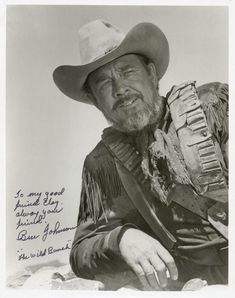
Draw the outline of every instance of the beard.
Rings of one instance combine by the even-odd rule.
[[[155,123],[157,124],[161,122],[164,112],[165,103],[164,105],[164,99],[159,95],[151,104],[145,102],[144,106],[141,110],[133,112],[131,115],[129,115],[123,119],[118,120],[114,118],[107,114],[103,111],[102,112],[109,124],[110,124],[116,129],[126,133],[137,132],[143,129],[147,126]]]

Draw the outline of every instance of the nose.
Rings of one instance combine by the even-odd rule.
[[[115,78],[117,79],[113,80],[113,96],[117,99],[128,95],[130,90],[130,89],[126,84],[125,80],[124,80],[121,78]]]

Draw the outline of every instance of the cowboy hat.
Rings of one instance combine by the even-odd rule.
[[[102,20],[96,20],[87,24],[79,30],[79,38],[80,56],[82,64],[77,66],[65,65],[60,66],[55,69],[53,75],[54,82],[61,91],[66,95],[71,98],[84,103],[93,104],[84,88],[84,85],[89,74],[100,67],[113,60],[127,54],[139,54],[151,59],[155,65],[159,81],[166,71],[169,61],[169,47],[167,39],[161,30],[155,25],[151,23],[141,23],[134,26],[125,36],[118,28],[107,22]]]

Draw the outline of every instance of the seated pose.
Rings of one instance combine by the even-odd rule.
[[[71,267],[77,276],[89,279],[98,279],[102,276],[119,276],[136,280],[142,289],[171,289],[175,284],[182,285],[191,279],[198,278],[206,281],[208,285],[227,284],[228,275],[228,241],[227,237],[228,175],[227,145],[228,139],[228,84],[215,82],[196,87],[196,81],[189,81],[173,87],[164,98],[159,93],[159,82],[165,73],[169,62],[169,48],[167,39],[163,33],[156,25],[149,23],[141,23],[136,25],[125,35],[116,27],[105,21],[97,20],[83,26],[79,32],[79,43],[82,65],[74,66],[60,66],[56,68],[53,75],[55,83],[64,94],[73,99],[97,107],[109,122],[110,126],[104,130],[101,140],[85,160],[82,176],[82,185],[78,223],[70,256]]]

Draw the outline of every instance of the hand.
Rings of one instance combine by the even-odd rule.
[[[160,243],[160,242],[145,233],[137,229],[129,228],[123,235],[120,242],[119,246],[122,257],[135,273],[139,279],[145,289],[147,289],[150,287],[155,289],[161,287],[167,287],[167,270],[172,280],[177,280],[178,276],[178,271],[173,258],[170,254]]]

